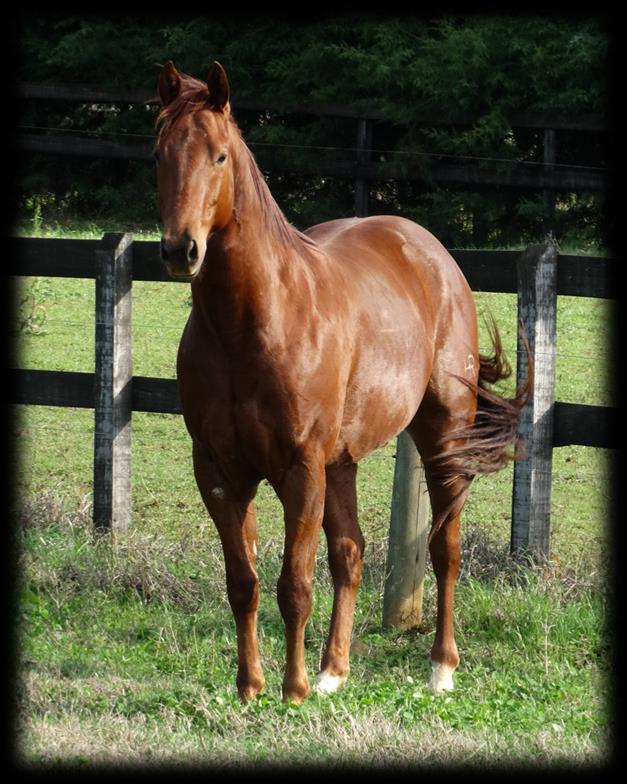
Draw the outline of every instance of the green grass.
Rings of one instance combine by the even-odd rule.
[[[284,652],[282,625],[273,590],[281,566],[276,538],[260,548],[259,569],[262,586],[260,642],[268,690],[257,702],[244,707],[237,700],[233,684],[236,666],[234,631],[226,598],[220,548],[214,538],[190,533],[186,539],[137,531],[115,543],[93,540],[88,512],[67,512],[52,494],[25,511],[21,529],[23,585],[21,595],[22,668],[20,737],[25,758],[42,762],[126,760],[223,764],[270,762],[347,763],[361,761],[391,764],[459,762],[586,763],[603,759],[607,740],[605,604],[602,594],[579,576],[525,570],[507,562],[501,548],[485,539],[473,539],[457,593],[457,639],[463,654],[455,693],[436,698],[423,688],[428,676],[428,653],[433,637],[435,596],[432,576],[426,578],[425,617],[421,631],[383,632],[379,624],[385,563],[383,548],[371,544],[356,616],[351,680],[342,692],[324,699],[313,695],[300,709],[282,703],[279,696]],[[307,665],[315,673],[330,613],[330,582],[321,552],[316,571],[314,609],[308,629]]]
[[[351,680],[343,691],[324,700],[315,696],[298,708],[282,704],[279,697],[284,653],[282,626],[273,591],[281,564],[276,539],[260,547],[259,569],[262,586],[260,641],[267,679],[267,693],[254,704],[242,707],[234,694],[235,638],[225,593],[220,548],[214,538],[189,532],[187,539],[136,531],[114,544],[92,538],[88,509],[68,512],[52,493],[24,510],[21,530],[23,586],[21,591],[23,755],[32,760],[110,761],[115,758],[170,761],[253,762],[265,761],[354,762],[364,754],[370,762],[396,763],[457,761],[586,762],[602,759],[606,741],[606,634],[604,597],[580,576],[525,570],[507,562],[501,548],[483,537],[466,543],[467,561],[458,586],[457,637],[463,654],[454,694],[436,698],[425,690],[434,623],[434,586],[430,573],[426,579],[425,618],[421,632],[382,632],[379,622],[384,571],[384,549],[371,543],[356,618]],[[330,610],[330,584],[321,550],[316,572],[314,611],[309,625],[307,657],[311,672],[316,671]]]
[[[312,697],[298,708],[280,702],[284,641],[275,587],[280,567],[282,528],[280,508],[268,485],[262,483],[257,501],[262,595],[258,628],[268,689],[256,702],[243,707],[235,697],[235,632],[226,596],[220,545],[193,481],[189,438],[180,417],[135,412],[133,416],[133,531],[113,542],[94,538],[90,528],[93,433],[92,411],[14,406],[13,428],[18,447],[20,587],[19,600],[20,662],[20,755],[31,764],[122,762],[234,765],[278,763],[434,765],[457,763],[587,764],[604,761],[608,752],[608,688],[607,573],[610,453],[573,446],[555,450],[552,513],[552,566],[524,569],[508,559],[512,471],[476,481],[463,515],[463,560],[457,596],[456,631],[461,660],[454,693],[436,698],[425,690],[435,619],[435,587],[430,569],[425,580],[425,617],[422,629],[403,633],[382,630],[380,622],[394,456],[394,443],[362,462],[359,474],[360,519],[368,545],[356,616],[351,678],[344,690],[327,698]],[[93,281],[26,279],[19,281],[21,367],[93,371]],[[608,302],[561,297],[558,303],[557,399],[598,404],[614,404],[607,349],[611,311]],[[133,289],[134,373],[174,378],[175,348],[189,309],[188,287],[169,283],[135,283]],[[314,609],[307,633],[310,677],[316,672],[330,616],[331,592],[323,540],[316,571]],[[514,358],[516,326],[515,297],[477,294],[478,309],[489,308],[497,319],[509,357]]]

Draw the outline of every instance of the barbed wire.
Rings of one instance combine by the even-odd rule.
[[[246,141],[248,147],[260,147],[301,150],[353,153],[361,155],[367,153],[379,155],[398,155],[419,157],[452,159],[503,164],[545,167],[549,166],[553,169],[578,169],[606,173],[610,170],[606,167],[594,166],[585,164],[557,163],[547,164],[541,161],[528,161],[524,160],[491,156],[474,156],[462,153],[450,153],[353,147],[321,145],[307,145],[283,142]],[[88,135],[98,138],[111,137],[144,139],[155,141],[154,135],[125,132],[92,131],[80,129],[59,128],[31,125],[17,126],[17,130]]]

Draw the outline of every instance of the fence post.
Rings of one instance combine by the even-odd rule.
[[[518,433],[525,443],[525,458],[515,462],[512,508],[511,553],[530,551],[545,558],[549,557],[550,547],[551,470],[552,466],[555,365],[557,250],[553,241],[540,245],[530,246],[519,258],[517,267],[518,283],[518,315],[527,333],[533,360],[533,385],[529,401],[522,411]],[[520,335],[517,350],[517,380],[520,385],[527,376],[527,357]]]
[[[428,526],[430,506],[423,466],[413,441],[407,432],[398,435],[394,475],[383,606],[383,624],[385,628],[393,626],[403,630],[420,625],[422,618],[423,585],[426,561]]]
[[[103,236],[100,247],[96,250],[95,375],[94,493],[93,516],[95,528],[102,531],[123,532],[129,528],[131,512],[131,423],[132,401],[131,298],[132,266],[132,234],[108,233]]]
[[[372,121],[365,118],[359,118],[358,123],[357,141],[358,161],[360,163],[368,160],[370,156],[369,152],[372,142]],[[358,217],[367,217],[369,210],[369,184],[367,180],[361,179],[355,180],[355,215]]]
[[[555,129],[544,129],[543,151],[544,171],[549,174],[553,173],[556,156]],[[545,235],[554,234],[555,230],[555,191],[551,189],[544,189],[544,196],[545,211],[544,218],[544,231]]]

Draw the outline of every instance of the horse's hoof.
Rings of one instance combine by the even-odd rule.
[[[332,675],[322,670],[317,676],[315,681],[314,690],[316,693],[324,695],[333,693],[339,690],[346,682],[348,678],[348,675]]]
[[[439,694],[446,691],[450,691],[454,689],[453,678],[455,667],[445,664],[436,662],[432,662],[432,671],[431,678],[428,684],[427,688],[435,694]]]
[[[308,682],[304,683],[288,685],[284,684],[282,690],[282,696],[283,702],[290,703],[297,705],[301,705],[310,693],[311,690]]]
[[[265,682],[262,680],[254,683],[242,684],[237,686],[238,694],[240,699],[243,703],[247,703],[256,698],[263,690],[265,686]]]

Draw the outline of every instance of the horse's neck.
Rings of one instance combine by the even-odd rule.
[[[281,330],[285,307],[289,307],[289,292],[297,287],[307,247],[298,234],[287,222],[271,196],[260,174],[255,171],[254,161],[244,157],[235,164],[235,207],[232,220],[225,229],[215,235],[208,248],[208,254],[198,284],[192,287],[195,306],[225,341],[238,342],[244,339],[255,339],[255,332]]]

